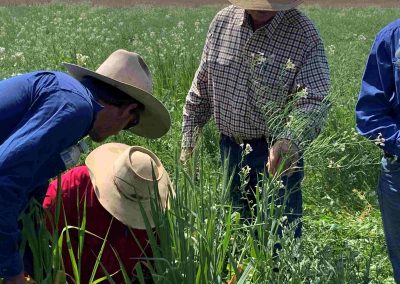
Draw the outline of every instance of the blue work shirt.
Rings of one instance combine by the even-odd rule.
[[[385,151],[390,154],[400,156],[400,18],[384,28],[377,36],[371,50],[362,82],[361,90],[356,108],[356,117],[357,131],[362,135],[372,140],[376,140],[377,144]]]
[[[82,138],[87,135],[93,123],[96,114],[101,108],[91,93],[78,81],[69,75],[61,72],[45,71],[38,71],[17,76],[0,82],[0,278],[7,278],[17,275],[23,271],[22,259],[18,252],[20,237],[17,221],[19,214],[26,206],[35,188],[66,169],[60,156],[60,152],[74,145]]]

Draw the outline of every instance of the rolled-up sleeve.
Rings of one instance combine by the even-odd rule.
[[[18,250],[20,239],[20,234],[17,223],[18,216],[27,203],[34,187],[66,169],[59,155],[61,151],[73,145],[87,133],[92,122],[93,111],[89,102],[78,95],[64,90],[48,90],[48,94],[37,99],[12,133],[0,146],[0,277],[8,278],[18,274],[24,269]]]

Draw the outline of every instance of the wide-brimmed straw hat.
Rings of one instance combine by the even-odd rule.
[[[139,124],[128,130],[138,135],[149,138],[158,138],[167,133],[171,125],[171,121],[169,113],[163,104],[156,98],[152,95],[153,89],[152,77],[147,66],[141,57],[135,53],[121,49],[112,53],[101,65],[95,72],[91,70],[74,64],[64,63],[64,65],[72,76],[81,81],[86,76],[90,76],[102,81],[115,87],[124,92],[144,105],[145,109],[140,116]]]
[[[168,208],[168,197],[170,192],[173,192],[169,176],[157,156],[150,151],[142,147],[136,146],[130,146],[118,143],[107,143],[97,148],[88,155],[85,162],[88,168],[93,186],[98,199],[100,203],[111,215],[124,224],[130,227],[138,229],[146,229],[145,222],[142,214],[141,207],[142,206],[151,226],[155,226],[152,216],[152,204],[158,204],[162,210]],[[159,198],[156,196],[154,187],[157,182]]]
[[[291,9],[297,6],[303,2],[303,0],[229,0],[229,2],[233,4],[233,5],[246,10],[253,10],[274,11],[281,11]]]

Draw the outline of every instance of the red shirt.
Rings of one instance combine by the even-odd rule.
[[[146,231],[134,229],[131,230],[135,237],[133,237],[127,226],[117,220],[112,218],[112,215],[101,206],[94,192],[93,186],[91,182],[88,170],[86,166],[79,166],[63,174],[61,178],[62,200],[65,211],[68,226],[79,226],[83,217],[84,201],[86,193],[86,230],[94,234],[103,238],[105,237],[111,221],[113,219],[107,240],[108,240],[102,255],[101,262],[104,266],[110,275],[120,270],[120,265],[111,247],[112,246],[119,255],[130,278],[134,274],[134,267],[138,260],[131,259],[145,256],[135,240],[135,238],[138,240],[146,255],[151,256],[150,244],[148,244]],[[103,240],[86,233],[83,247],[81,272],[81,283],[86,284],[88,283],[97,257],[103,244]],[[48,208],[54,217],[57,189],[57,179],[50,184],[43,204],[44,208]],[[73,275],[71,263],[67,248],[65,243],[66,237],[64,233],[63,250],[63,259],[67,275]],[[75,258],[77,257],[78,237],[77,230],[70,229],[71,242],[74,249]],[[120,271],[112,278],[117,284],[124,283],[122,273]],[[64,227],[64,217],[63,210],[61,210],[59,225],[59,233]],[[99,265],[95,279],[105,276],[100,265]],[[79,203],[79,212],[77,207]]]

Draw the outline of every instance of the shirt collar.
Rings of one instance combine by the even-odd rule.
[[[261,28],[261,30],[265,30],[266,33],[272,34],[277,28],[282,21],[284,17],[285,13],[285,11],[279,11],[274,17],[273,19],[268,22],[265,26]],[[249,16],[244,9],[237,8],[235,11],[234,18],[234,22],[236,25],[243,26],[248,26],[250,29]]]
[[[97,113],[101,111],[104,107],[94,95],[93,92],[92,94],[88,88],[87,90],[90,95],[91,102],[93,107],[93,119],[92,123],[93,125],[95,118],[96,120]],[[94,125],[90,126],[92,127]]]
[[[240,26],[244,26],[246,22],[246,17],[247,13],[242,9],[238,8],[234,8],[235,10],[234,9],[233,21],[235,25]]]

